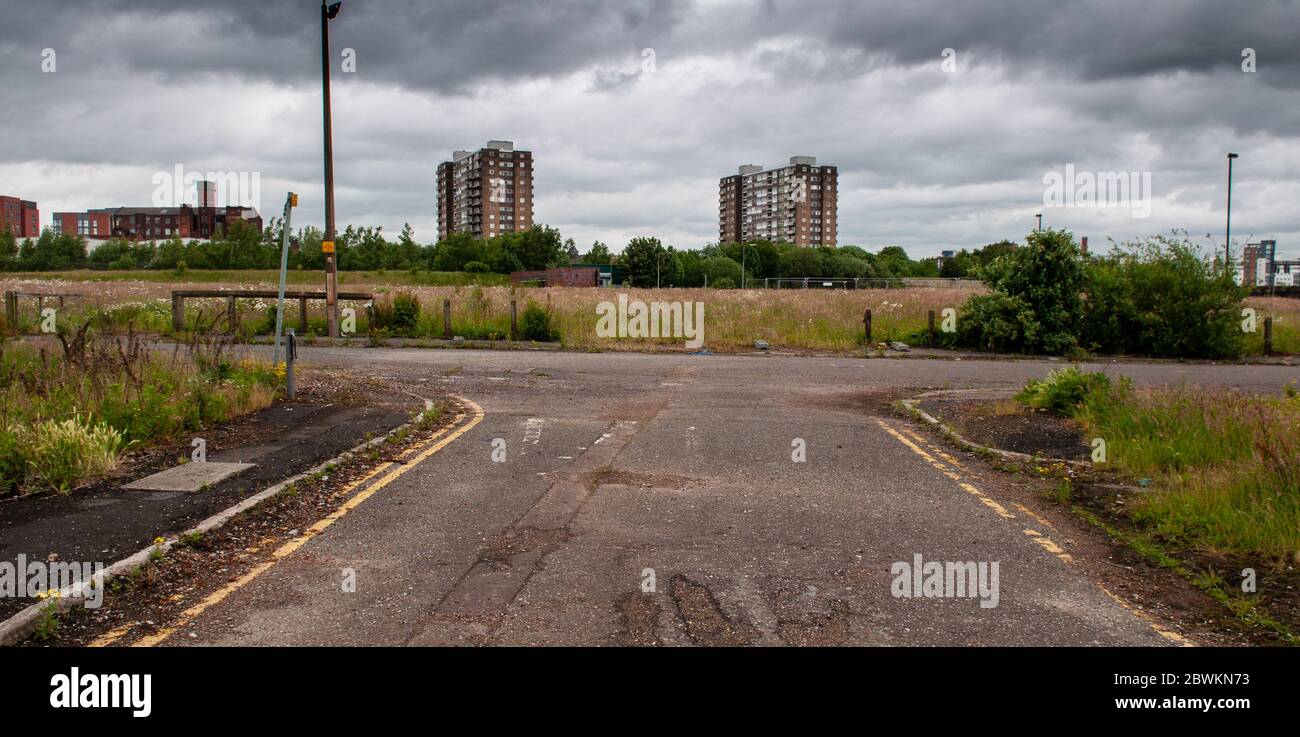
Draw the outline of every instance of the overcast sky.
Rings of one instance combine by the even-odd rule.
[[[653,0],[449,1],[347,0],[331,27],[338,222],[381,226],[393,237],[407,221],[423,243],[436,239],[435,168],[453,152],[503,138],[535,153],[536,221],[555,226],[585,249],[598,238],[618,251],[632,235],[656,235],[678,247],[695,248],[717,239],[717,182],[743,164],[782,165],[794,154],[839,166],[839,242],[871,248],[902,244],[914,258],[1026,235],[1041,211],[1046,225],[1068,228],[1094,245],[1181,228],[1208,244],[1223,243],[1227,151],[1241,154],[1234,166],[1233,229],[1235,238],[1277,238],[1280,253],[1300,253],[1300,1],[1044,0]],[[323,223],[319,11],[311,0],[93,0],[0,0],[0,193],[37,200],[46,225],[52,212],[151,203],[158,172],[258,172],[263,215],[278,215],[287,189],[302,194],[294,224]],[[1044,207],[1045,177],[1070,165],[1081,173],[1116,171],[1150,173],[1149,217],[1133,217],[1146,207]],[[354,50],[355,73],[342,72],[344,49]]]

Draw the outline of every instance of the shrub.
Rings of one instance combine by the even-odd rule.
[[[491,271],[491,268],[485,263],[478,261],[469,261],[464,264],[463,271],[471,273],[487,273]]]
[[[65,493],[78,483],[110,471],[116,466],[118,453],[123,447],[122,433],[107,425],[75,417],[64,421],[47,420],[36,423],[25,435],[30,472],[38,485],[50,491]]]
[[[1105,396],[1110,387],[1109,378],[1101,372],[1082,373],[1078,367],[1073,366],[1051,372],[1045,379],[1039,380],[1031,379],[1016,397],[1020,401],[1029,406],[1046,410],[1061,416],[1072,416],[1075,410],[1096,396]]]
[[[1024,351],[1057,354],[1069,353],[1078,346],[1078,336],[1083,318],[1083,292],[1086,274],[1072,235],[1063,229],[1032,232],[1024,246],[1000,256],[979,272],[994,293],[1016,298],[1028,308],[1032,320],[1021,319],[1022,324],[1037,323],[1038,329],[1024,336]],[[992,317],[1003,316],[999,310]]]
[[[973,295],[965,304],[959,318],[955,338],[958,344],[986,351],[1020,353],[1032,351],[1038,344],[1038,336],[1042,328],[1029,305],[1020,298],[1001,294]]]
[[[524,339],[541,342],[551,341],[556,339],[555,331],[552,327],[549,313],[533,300],[529,301],[522,315],[522,332]]]
[[[1245,349],[1245,335],[1239,327],[1241,302],[1249,291],[1236,285],[1231,275],[1206,258],[1202,258],[1191,243],[1159,236],[1144,243],[1129,244],[1111,256],[1091,260],[1088,265],[1087,318],[1084,324],[1084,340],[1092,349],[1108,352],[1180,357],[1229,358],[1241,355]]]
[[[732,289],[736,288],[737,284],[733,279],[724,276],[710,282],[710,287],[718,289]]]
[[[415,329],[418,322],[421,307],[417,297],[410,293],[402,292],[393,296],[390,328],[397,333],[409,334]]]

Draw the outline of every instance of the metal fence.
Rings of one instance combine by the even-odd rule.
[[[763,278],[763,288],[788,289],[842,289],[846,290],[867,289],[945,288],[975,289],[984,287],[983,281],[974,279],[950,278],[832,278],[807,277],[803,278]]]

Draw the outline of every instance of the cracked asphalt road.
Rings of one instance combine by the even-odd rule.
[[[481,404],[486,416],[477,426],[388,485],[293,554],[206,611],[164,645],[460,644],[551,645],[577,644],[1172,645],[1175,641],[1111,598],[1069,561],[1070,540],[1057,539],[1062,556],[1038,539],[1058,534],[1020,512],[996,509],[962,484],[996,499],[999,486],[1017,481],[944,461],[920,443],[905,444],[907,423],[887,413],[888,394],[923,388],[1011,387],[1060,365],[1047,362],[893,360],[618,353],[597,354],[452,350],[302,348],[303,362],[425,382]],[[892,566],[918,555],[929,561],[997,562],[1000,573],[998,606],[984,609],[977,598],[902,598],[891,595]],[[1300,374],[1295,367],[1124,363],[1107,369],[1144,383],[1193,383],[1273,393]],[[356,592],[342,591],[343,569],[355,570]],[[801,446],[807,461],[791,460]]]

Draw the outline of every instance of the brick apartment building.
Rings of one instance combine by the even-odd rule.
[[[480,239],[530,229],[533,224],[533,159],[531,151],[515,150],[512,141],[488,141],[486,147],[474,152],[454,151],[453,160],[441,163],[437,170],[438,240],[456,232],[468,232]]]
[[[74,234],[79,235],[86,239],[104,239],[109,237],[112,227],[112,215],[115,208],[102,208],[80,212],[57,212],[53,214],[53,229],[56,234]]]
[[[17,239],[36,238],[40,236],[40,220],[38,207],[36,202],[9,196],[0,196],[0,229],[9,230]]]
[[[214,183],[199,181],[197,185],[197,205],[183,204],[177,207],[125,207],[93,209],[82,212],[68,212],[54,213],[53,226],[56,233],[74,233],[90,240],[121,238],[128,240],[162,240],[177,237],[181,238],[209,239],[237,220],[245,221],[261,232],[263,224],[260,214],[252,207],[216,205],[216,188]]]
[[[818,166],[815,157],[791,156],[788,166],[766,171],[761,166],[747,165],[741,166],[738,174],[721,178],[719,188],[719,236],[722,243],[763,239],[788,242],[801,247],[835,246],[837,241],[837,168],[833,166]]]

